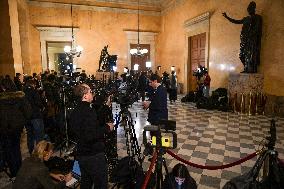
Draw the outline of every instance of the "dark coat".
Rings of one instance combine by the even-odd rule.
[[[40,159],[33,157],[28,157],[23,161],[22,166],[19,171],[16,178],[15,183],[14,183],[12,188],[15,189],[50,189],[65,188],[65,183],[63,182],[56,184],[52,179],[48,170],[48,169]]]
[[[92,107],[90,103],[81,101],[73,111],[71,114],[70,119],[70,128],[72,133],[75,137],[76,142],[78,143],[77,148],[77,155],[80,156],[91,156],[104,152],[105,148],[104,139],[104,133],[106,132],[106,128],[105,125],[100,125],[97,116],[95,109],[93,108]]]
[[[147,79],[146,75],[143,75],[143,74],[139,76],[139,79],[138,90],[142,92],[146,92],[145,91],[147,87]]]
[[[30,117],[32,113],[31,107],[26,98],[25,99],[25,95],[22,91],[19,91],[15,92],[4,92],[0,93],[0,133],[9,134],[7,133],[12,133],[21,132],[26,122]]]
[[[168,119],[167,99],[167,93],[166,88],[164,88],[161,84],[154,92],[151,98],[150,99],[151,102],[149,107],[148,120],[151,124],[157,124],[159,120],[164,119]]]
[[[29,86],[28,86],[24,88],[24,91],[26,95],[26,97],[30,104],[32,108],[32,115],[31,119],[42,119],[43,117],[42,110],[44,107],[42,99],[40,95],[37,90]]]

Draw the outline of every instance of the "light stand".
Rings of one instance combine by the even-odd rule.
[[[65,91],[65,87],[63,84],[62,91],[63,102],[64,110],[64,118],[65,140],[59,145],[60,157],[62,154],[62,149],[66,150],[65,151],[65,153],[69,154],[71,153],[77,144],[77,143],[69,139],[68,129],[67,114],[66,97]],[[70,143],[74,144],[75,145],[71,150],[70,148]],[[70,153],[68,153],[68,149],[69,151]]]

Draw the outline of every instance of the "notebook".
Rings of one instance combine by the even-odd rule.
[[[73,177],[72,178],[69,182],[66,183],[67,188],[68,187],[69,187],[75,184],[75,182],[76,184],[78,180]]]

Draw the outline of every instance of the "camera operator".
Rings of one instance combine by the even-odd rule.
[[[36,89],[36,83],[34,80],[30,79],[31,80],[27,80],[25,84],[24,91],[26,95],[26,97],[32,108],[32,114],[31,118],[26,126],[27,134],[27,142],[30,155],[31,154],[32,154],[34,146],[34,142],[38,143],[40,141],[44,139],[44,128],[43,115],[42,110],[44,109],[44,105],[41,97],[39,93]]]
[[[209,75],[207,69],[204,73],[204,84],[203,93],[204,97],[210,98],[209,97],[210,85],[211,79]]]
[[[106,127],[105,125],[100,125],[97,117],[96,110],[92,106],[93,96],[92,92],[90,88],[87,84],[82,84],[75,86],[74,91],[75,95],[80,99],[80,101],[71,114],[70,119],[70,128],[75,137],[77,144],[77,157],[81,171],[81,189],[90,189],[94,184],[94,188],[106,189],[108,181],[107,172],[107,165],[104,150],[105,152],[104,136],[105,132],[109,130],[113,130],[113,126]]]
[[[142,96],[142,101],[145,101],[145,93],[147,86],[147,81],[146,72],[142,71],[144,72],[141,72],[141,73],[138,80],[139,81],[138,90],[140,94],[141,98]]]
[[[154,92],[149,99],[149,101],[144,101],[143,104],[144,109],[148,109],[149,108],[148,116],[148,120],[147,121],[154,125],[158,124],[161,119],[168,119],[167,99],[167,93],[166,88],[163,87],[160,83],[160,77],[156,74],[152,74],[149,79],[149,84],[154,90]]]

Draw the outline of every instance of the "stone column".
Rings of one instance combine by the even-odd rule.
[[[0,25],[1,29],[0,31],[1,37],[0,52],[0,74],[2,75],[9,74],[10,76],[14,76],[16,72],[23,73],[22,60],[21,51],[20,38],[19,29],[18,14],[17,5],[17,1],[13,0],[1,0],[0,3]]]

